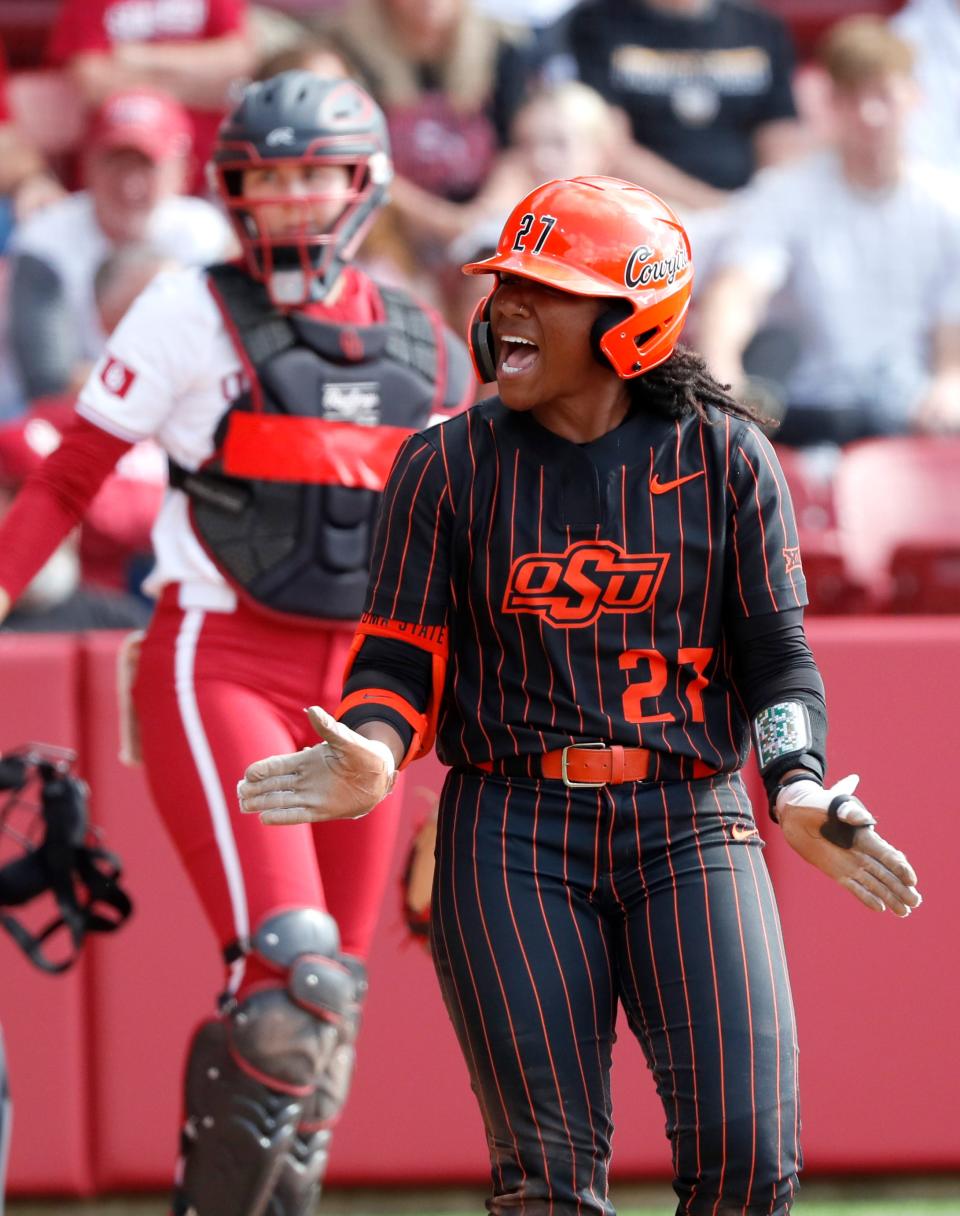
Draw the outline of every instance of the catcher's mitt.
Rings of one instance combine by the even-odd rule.
[[[432,890],[435,865],[434,853],[437,833],[437,821],[435,813],[418,825],[411,842],[401,880],[401,900],[403,917],[411,936],[426,946],[428,940]]]

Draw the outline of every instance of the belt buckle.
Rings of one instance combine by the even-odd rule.
[[[598,782],[579,781],[568,777],[568,752],[572,750],[607,750],[607,745],[602,742],[593,742],[591,743],[577,743],[565,746],[561,752],[561,777],[563,784],[569,788],[590,788],[597,789],[602,788],[608,783],[604,781]]]

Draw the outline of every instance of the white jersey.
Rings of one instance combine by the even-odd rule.
[[[28,254],[45,262],[58,276],[79,340],[81,358],[92,360],[101,354],[105,340],[99,323],[93,289],[95,273],[113,247],[96,220],[91,194],[81,190],[40,210],[17,229],[11,240],[11,254]],[[159,202],[152,215],[143,241],[185,267],[216,262],[228,255],[233,240],[229,223],[216,207],[201,199],[189,196],[174,196]]]
[[[118,437],[133,442],[151,438],[180,465],[192,472],[213,454],[216,425],[245,383],[244,371],[201,269],[188,269],[159,274],[134,303],[108,341],[106,348],[80,393],[76,411],[88,421]],[[188,497],[180,490],[169,488],[151,534],[156,564],[144,584],[144,591],[156,597],[166,584],[180,583],[180,605],[185,608],[231,611],[236,605],[236,595],[204,550],[190,525]]]

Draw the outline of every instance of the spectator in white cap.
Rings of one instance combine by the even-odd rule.
[[[78,386],[103,347],[104,337],[95,306],[93,287],[96,270],[111,251],[126,244],[144,242],[180,263],[201,265],[223,258],[231,248],[230,227],[217,209],[199,198],[182,195],[192,146],[189,116],[177,100],[150,90],[131,90],[111,95],[94,115],[85,146],[83,172],[86,188],[44,209],[18,228],[11,246],[14,257],[10,293],[10,344],[25,396],[31,400],[58,394]]]

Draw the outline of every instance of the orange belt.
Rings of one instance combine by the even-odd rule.
[[[645,780],[650,770],[652,755],[648,749],[638,747],[608,746],[601,744],[575,744],[539,756],[540,775],[546,778],[561,779],[565,785],[599,787],[603,785]]]
[[[596,742],[574,744],[542,754],[526,754],[474,762],[470,767],[503,776],[556,779],[573,788],[598,788],[605,785],[647,780],[653,767],[654,752],[641,747],[627,747]],[[718,771],[701,760],[682,757],[660,756],[662,770],[664,759],[677,762],[660,775],[660,780],[686,780],[714,776]]]

